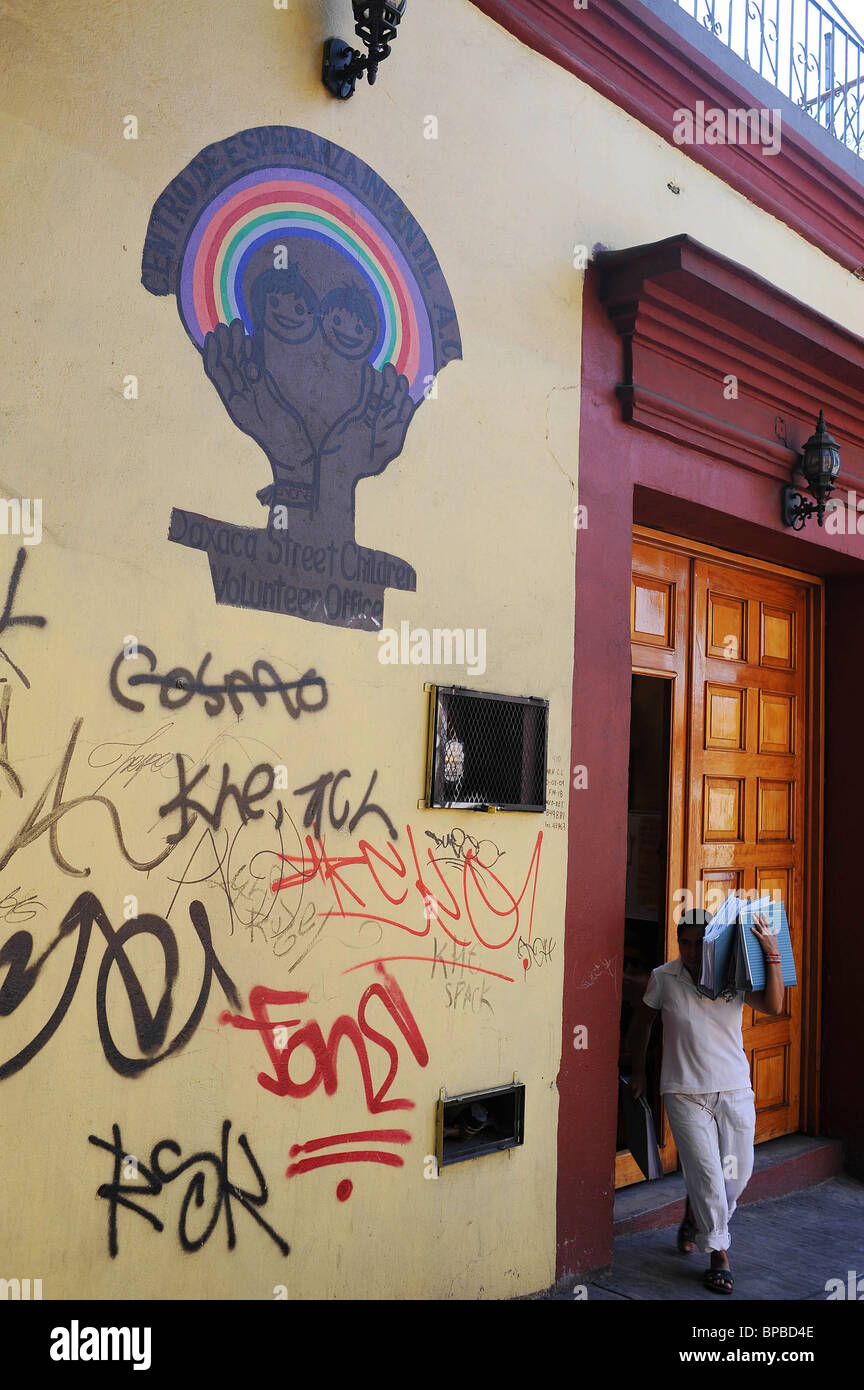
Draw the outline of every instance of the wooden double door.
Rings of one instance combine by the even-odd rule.
[[[631,612],[633,672],[671,682],[665,943],[667,960],[678,956],[676,930],[679,914],[689,905],[715,910],[730,891],[780,894],[787,907],[799,985],[786,990],[783,1015],[771,1018],[744,1007],[743,1038],[756,1099],[757,1142],[799,1129],[802,1120],[802,1026],[810,992],[818,898],[816,874],[821,810],[820,712],[821,706],[821,586],[819,580],[640,529],[634,536]],[[660,1138],[665,1169],[677,1166],[674,1145],[664,1114]],[[619,1164],[618,1181],[629,1180]]]

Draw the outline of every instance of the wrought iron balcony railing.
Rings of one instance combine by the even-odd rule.
[[[864,41],[831,0],[705,0],[675,0],[676,5],[700,22],[751,67],[842,142],[864,158]]]

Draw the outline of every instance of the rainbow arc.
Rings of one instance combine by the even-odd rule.
[[[290,251],[292,238],[314,238],[338,250],[368,289],[378,309],[381,329],[368,360],[379,370],[388,362],[408,379],[410,395],[417,402],[435,371],[432,329],[421,287],[407,260],[384,224],[370,209],[332,179],[304,170],[273,166],[237,178],[205,207],[192,229],[184,249],[179,280],[178,306],[186,329],[200,350],[206,335],[219,324],[241,319],[249,334],[254,330],[244,292],[244,277],[252,257],[262,248],[283,241]]]

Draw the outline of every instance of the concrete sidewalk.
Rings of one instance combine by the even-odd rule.
[[[735,1281],[733,1296],[717,1295],[703,1287],[701,1276],[710,1259],[696,1250],[687,1257],[676,1252],[676,1226],[616,1238],[611,1273],[597,1276],[587,1286],[587,1300],[697,1300],[728,1304],[736,1300],[828,1300],[827,1280],[841,1280],[846,1290],[850,1270],[862,1280],[860,1296],[864,1301],[864,1183],[840,1175],[791,1195],[741,1206],[729,1225],[733,1241],[728,1256]],[[552,1294],[555,1300],[573,1300],[573,1291]]]

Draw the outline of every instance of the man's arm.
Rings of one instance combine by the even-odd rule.
[[[637,1099],[645,1090],[645,1065],[648,1042],[654,1022],[660,1011],[641,1001],[635,1009],[625,1043],[631,1054],[632,1062],[631,1090]]]
[[[782,977],[782,966],[779,958],[778,939],[770,930],[768,922],[761,915],[757,915],[751,931],[757,938],[765,956],[766,976],[766,984],[764,989],[759,991],[750,991],[745,994],[745,1003],[759,1012],[772,1016],[779,1016],[783,1010],[785,989]]]

